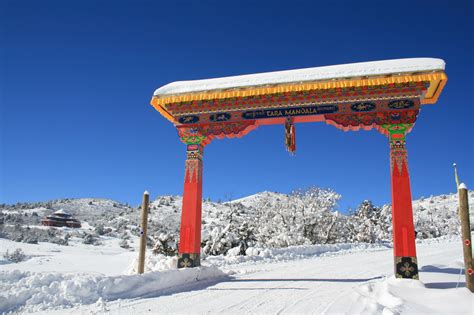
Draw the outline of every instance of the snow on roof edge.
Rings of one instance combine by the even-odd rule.
[[[66,213],[62,208],[54,212],[54,214],[69,214],[67,213]]]
[[[154,96],[166,96],[176,94],[197,92],[264,85],[311,81],[376,75],[409,72],[445,70],[445,64],[444,60],[436,58],[408,58],[406,59],[397,59],[336,65],[299,69],[269,72],[225,77],[199,80],[183,81],[178,81],[167,84],[155,90]]]

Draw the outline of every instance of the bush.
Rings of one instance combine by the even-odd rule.
[[[121,248],[128,249],[130,248],[130,246],[127,240],[126,239],[122,239],[119,243],[119,245]]]
[[[7,250],[5,254],[4,253],[4,258],[9,261],[14,263],[18,263],[25,260],[26,259],[26,255],[24,253],[21,248],[17,248],[11,253]]]
[[[49,242],[59,245],[68,246],[68,238],[65,238],[55,237],[51,239],[50,238]]]
[[[26,235],[22,241],[25,243],[34,244],[38,244],[38,237],[35,235],[31,233],[27,235]]]
[[[104,235],[105,233],[104,227],[103,225],[99,225],[94,228],[96,229],[94,229],[96,234],[100,235]]]
[[[169,234],[163,233],[161,233],[158,237],[156,242],[154,245],[152,250],[153,254],[157,255],[158,254],[162,254],[166,256],[173,256],[177,254],[178,249],[176,240],[174,236]]]
[[[83,236],[82,244],[93,245],[99,245],[100,243],[96,237],[95,237],[91,234],[85,233]]]

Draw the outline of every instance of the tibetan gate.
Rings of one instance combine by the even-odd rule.
[[[324,122],[345,131],[368,130],[374,128],[388,137],[390,146],[390,168],[391,172],[394,264],[396,277],[418,279],[418,272],[409,175],[405,142],[406,135],[413,127],[422,105],[436,102],[447,80],[444,60],[427,58],[392,60],[283,71],[205,80],[174,82],[157,89],[151,101],[155,109],[176,126],[180,138],[187,146],[179,247],[178,268],[200,266],[203,156],[204,147],[214,139],[241,137],[260,126],[274,124],[285,124],[288,151],[294,151],[294,123]]]

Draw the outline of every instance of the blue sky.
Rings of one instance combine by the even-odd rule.
[[[153,195],[181,194],[184,169],[185,145],[180,142],[174,127],[148,104],[155,88],[172,81],[196,79],[393,58],[428,57],[443,58],[447,64],[448,83],[437,104],[424,106],[414,130],[407,138],[413,197],[453,192],[455,188],[452,167],[454,160],[458,163],[462,180],[469,186],[474,184],[473,152],[473,31],[474,10],[472,1],[126,1],[3,1],[0,5],[1,44],[0,49],[0,129],[1,135],[0,202],[34,201],[70,197],[102,197],[137,204],[145,188]],[[366,198],[380,204],[390,202],[389,152],[387,139],[375,131],[344,132],[328,125],[315,123],[296,125],[298,154],[291,156],[285,151],[283,126],[262,127],[243,138],[215,141],[206,147],[204,162],[204,197],[225,200],[266,190],[285,192],[312,185],[332,188],[343,196],[340,205],[341,210],[356,206]]]

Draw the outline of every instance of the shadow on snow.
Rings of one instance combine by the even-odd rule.
[[[421,268],[420,271],[421,272],[440,273],[457,275],[464,276],[464,268],[454,268],[441,266],[431,265],[426,265]],[[442,289],[461,288],[466,286],[463,280],[458,282],[439,282],[425,283],[425,287],[431,289]]]
[[[382,279],[382,276],[376,276],[378,277],[366,278],[357,278],[359,279],[349,278],[338,279],[330,278],[273,278],[257,279],[259,278],[251,279],[240,279],[236,278],[228,280],[228,282],[329,282],[344,283],[365,282],[373,280]]]
[[[443,273],[454,274],[460,274],[460,268],[454,268],[444,267],[432,265],[427,265],[425,266],[424,266],[418,271],[423,272]]]
[[[440,282],[426,283],[425,286],[426,288],[433,289],[443,289],[460,288],[465,287],[465,282],[461,282],[463,281],[459,282]]]

